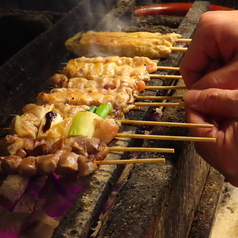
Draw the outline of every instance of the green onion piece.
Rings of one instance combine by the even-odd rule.
[[[94,134],[96,126],[97,120],[99,119],[101,120],[99,116],[94,113],[87,111],[83,112],[78,112],[73,118],[71,127],[69,133],[69,137],[74,136],[85,136],[92,137]]]
[[[98,107],[97,108],[95,113],[102,118],[105,119],[105,118],[113,107],[111,105],[107,104],[102,104]]]
[[[91,106],[89,110],[89,112],[91,112],[95,113],[95,112],[97,108],[97,106],[93,105],[95,106]]]

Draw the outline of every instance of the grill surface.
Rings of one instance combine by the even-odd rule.
[[[49,220],[46,227],[57,227],[52,237],[128,237],[132,238],[147,237],[208,237],[219,195],[213,191],[220,191],[223,177],[213,170],[196,154],[192,143],[169,141],[171,142],[155,141],[116,140],[111,143],[112,146],[137,146],[174,148],[177,152],[173,155],[125,153],[112,153],[108,156],[114,159],[138,157],[166,157],[166,164],[155,164],[119,166],[101,166],[92,176],[72,181],[71,179],[50,177],[39,177],[28,179],[17,176],[2,176],[0,190],[0,205],[5,208],[0,211],[5,218],[0,227],[2,235],[6,225],[13,218],[17,221],[21,220],[23,225],[18,224],[24,230],[26,237],[33,234],[24,224],[30,223],[47,214],[45,220]],[[87,0],[83,1],[53,27],[33,41],[0,68],[0,72],[3,85],[0,89],[1,127],[1,137],[6,133],[3,128],[9,126],[10,114],[19,113],[21,108],[28,102],[34,102],[37,94],[49,86],[48,79],[63,66],[60,64],[75,56],[67,52],[64,47],[64,41],[77,32],[85,30],[131,31],[144,29],[144,25],[133,17],[134,2],[129,0],[122,0],[105,15],[99,13]],[[184,19],[175,18],[173,25],[169,27],[181,34],[183,38],[191,38],[199,18],[203,12],[208,10],[208,2],[195,2],[192,8]],[[203,210],[210,210],[207,216],[200,217],[198,208],[201,195],[207,199],[208,195],[201,193],[206,186],[207,176],[218,186],[209,187],[214,199],[212,205]],[[184,122],[184,115],[183,110],[172,108],[165,108],[162,119],[164,121]],[[153,134],[180,135],[187,135],[188,131],[175,128],[153,128]],[[181,53],[173,53],[166,59],[161,61],[159,65],[170,66],[179,66],[182,57]],[[147,119],[152,112],[150,107],[127,113],[130,119]],[[123,126],[122,130],[129,133],[142,132],[145,128],[137,128],[133,126]],[[150,85],[162,85],[172,84],[176,82],[156,79],[150,81]],[[156,21],[161,17],[153,18],[142,18],[148,21]],[[30,216],[33,210],[38,210],[44,214],[34,214]],[[203,223],[203,217],[207,218],[206,222],[211,225],[205,227]],[[167,71],[160,71],[161,74],[175,74]],[[162,31],[169,31],[168,27],[162,26]],[[155,95],[155,92],[146,92],[146,95]],[[181,94],[184,92],[171,92],[170,94]],[[158,31],[153,26],[150,31]],[[146,29],[150,30],[150,24],[147,24]],[[14,230],[17,234],[17,228],[8,228]],[[157,95],[164,94],[158,91]],[[115,194],[118,195],[114,202]],[[38,237],[43,237],[40,232]],[[66,207],[64,200],[68,202]],[[130,24],[125,26],[125,22]],[[36,198],[33,194],[38,194]],[[113,204],[112,208],[107,210]]]

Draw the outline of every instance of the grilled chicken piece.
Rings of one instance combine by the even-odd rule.
[[[160,60],[152,60],[147,57],[140,57],[136,56],[132,58],[130,57],[124,57],[114,56],[102,57],[98,56],[96,57],[88,58],[84,57],[80,57],[75,59],[77,62],[92,63],[101,63],[105,64],[110,62],[114,63],[118,66],[127,65],[134,67],[138,67],[142,65],[145,65],[148,73],[152,73],[156,71],[157,71],[157,65],[159,61]]]
[[[54,89],[49,92],[51,93],[43,93],[38,94],[37,100],[37,104],[42,105],[49,103],[50,104],[56,103],[58,102],[66,104],[75,105],[84,105],[91,106],[93,105],[98,106],[102,104],[111,104],[114,108],[124,110],[122,111],[127,112],[135,106],[130,103],[134,103],[134,92],[130,88],[126,87],[121,87],[115,90],[111,90],[92,88],[81,89],[69,88],[64,88]]]
[[[90,157],[84,156],[80,156],[82,155],[78,156],[78,161],[77,159],[78,167],[78,171],[77,173],[79,177],[88,176],[86,175],[91,174],[91,171],[95,171],[97,169],[97,165],[95,164],[94,160],[90,159]]]
[[[121,76],[134,77],[138,80],[150,81],[150,77],[145,65],[141,65],[136,67],[132,67],[132,66],[126,64],[118,66],[116,63],[112,62],[103,63],[101,62],[95,63],[91,63],[81,62],[74,59],[71,59],[66,65],[64,68],[61,72],[61,73],[66,75],[69,78],[76,77],[80,77],[85,78],[89,80],[96,80],[97,78],[102,76],[113,77]]]
[[[77,106],[60,103],[56,103],[54,104],[47,104],[43,105],[29,104],[25,105],[22,110],[24,114],[25,113],[30,113],[36,116],[40,120],[44,118],[47,112],[52,111],[53,111],[61,115],[62,118],[64,119],[68,117],[72,116],[82,111],[88,111],[90,107],[86,105],[81,105]]]
[[[91,88],[93,87],[97,88],[112,89],[110,90],[116,89],[120,87],[128,87],[136,91],[144,91],[145,87],[145,85],[144,81],[138,81],[135,77],[121,76],[116,77],[116,78],[104,76],[99,77],[94,80],[88,80],[84,78],[78,77],[74,77],[69,79],[66,75],[62,74],[54,74],[50,79],[50,80],[52,84],[55,88],[79,88],[77,89]]]
[[[163,35],[156,33],[138,32],[134,33],[116,32],[97,32],[89,31],[87,32],[80,32],[65,42],[65,45],[68,50],[78,55],[82,55],[90,57],[97,55],[101,56],[108,55],[115,55],[128,57],[141,56],[147,57],[151,59],[166,58],[171,52],[170,48],[181,35],[173,33]]]
[[[21,136],[23,137],[27,137],[36,138],[36,134],[38,130],[38,128],[40,124],[40,119],[38,118],[34,115],[30,113],[25,113],[20,116],[18,114],[13,120],[10,126],[10,130],[11,130],[15,133],[23,135]]]

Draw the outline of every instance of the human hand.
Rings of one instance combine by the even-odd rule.
[[[195,88],[211,88],[211,87],[227,89],[233,89],[238,88],[238,80],[234,80],[234,78],[238,73],[238,27],[234,27],[238,25],[238,11],[216,11],[212,12],[208,12],[202,15],[193,38],[180,66],[180,71],[186,84],[188,89]]]
[[[185,108],[187,120],[193,123],[210,123],[214,124],[214,129],[196,128],[192,128],[190,132],[192,136],[212,137],[216,138],[216,143],[196,143],[195,145],[198,153],[210,164],[224,175],[230,183],[238,187],[238,94],[238,90],[233,90],[238,88],[238,81],[236,78],[238,74],[238,30],[232,28],[238,23],[238,11],[231,12],[213,12],[204,14],[199,23],[195,34],[188,50],[181,64],[181,73],[187,86],[190,90],[184,95]]]
[[[209,123],[214,124],[214,128],[190,128],[190,133],[192,136],[216,138],[216,142],[205,142],[195,143],[196,150],[208,163],[223,174],[229,182],[235,186],[238,186],[238,111],[237,109],[238,105],[237,101],[238,97],[238,90],[225,90],[210,88],[212,89],[198,90],[190,90],[184,95],[184,99],[186,106],[185,110],[188,122],[195,123],[205,124]]]

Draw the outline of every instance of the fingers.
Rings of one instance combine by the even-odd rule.
[[[210,120],[210,118],[201,113],[200,113],[189,108],[185,108],[186,117],[188,122],[192,123],[201,124],[208,124],[212,123]],[[192,136],[207,137],[215,137],[217,132],[217,129],[215,125],[213,128],[190,128],[190,133]]]
[[[191,90],[187,91],[184,95],[184,100],[186,107],[187,107],[194,110],[206,115],[212,115],[222,117],[238,117],[238,90],[224,90],[220,89],[210,88],[211,89],[199,90]]]
[[[211,88],[230,89],[237,89],[238,87],[238,76],[237,78],[238,72],[238,60],[235,60],[230,63],[224,66],[205,75],[192,85],[192,89],[204,89]]]
[[[238,22],[238,11],[234,11],[229,13],[225,12],[209,12],[203,15],[200,20],[193,38],[180,66],[180,71],[187,86],[190,89],[195,82],[199,80],[205,75],[233,61],[237,54],[238,50],[237,40],[238,36],[238,30],[231,26],[230,22]]]

